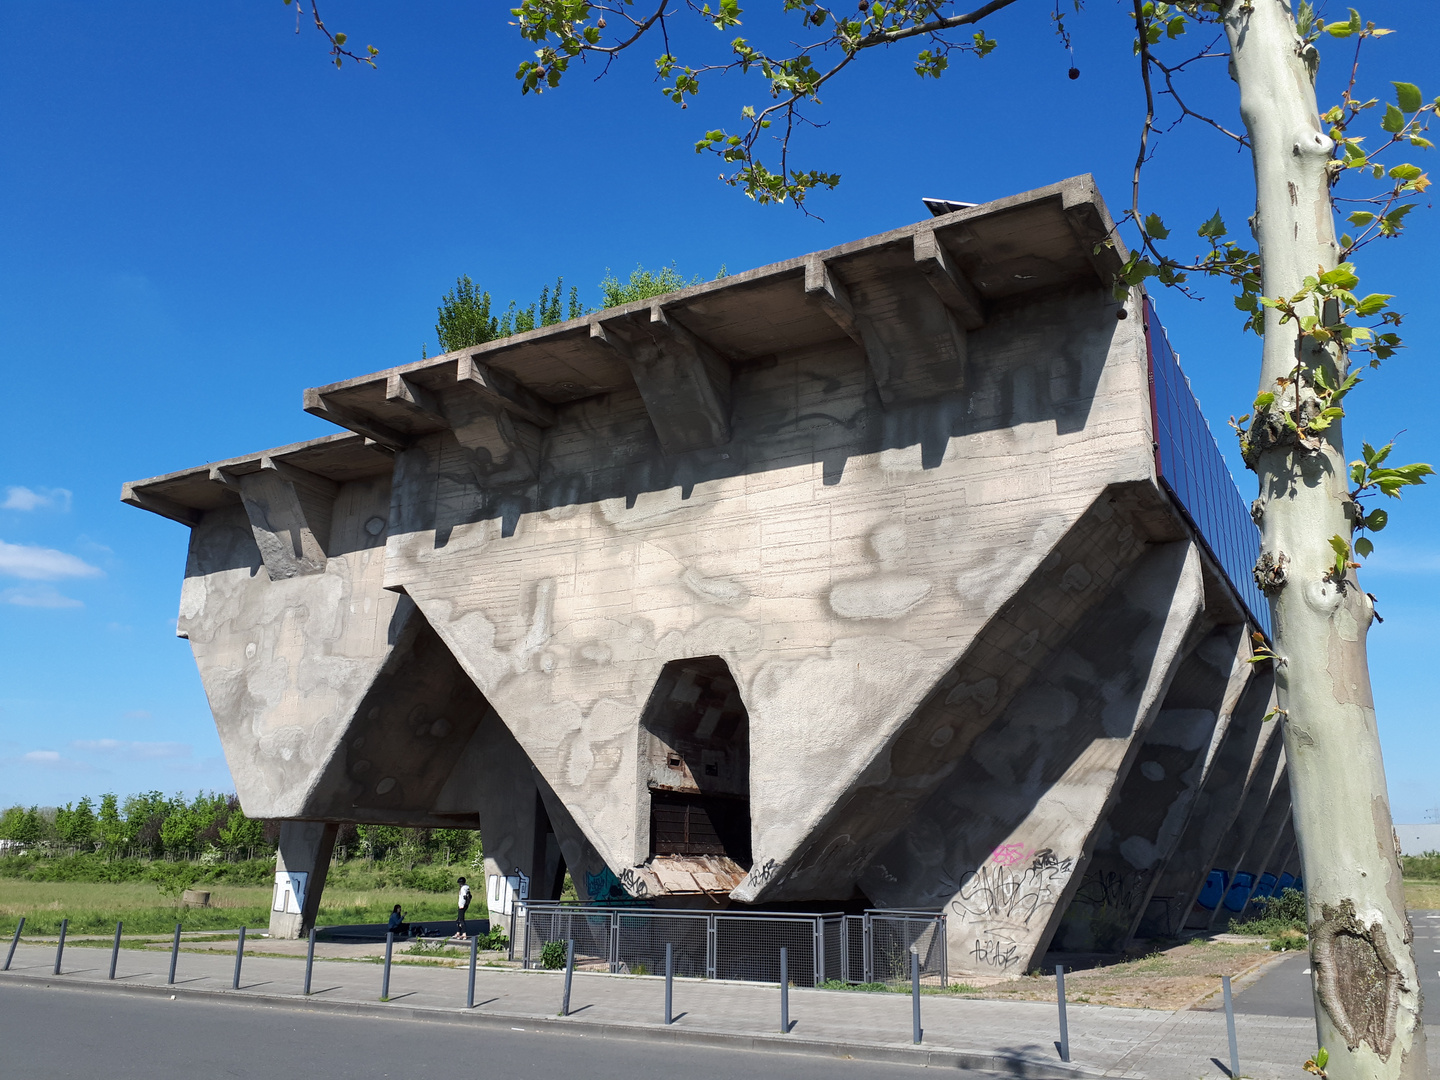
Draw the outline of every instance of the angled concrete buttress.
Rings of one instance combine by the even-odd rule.
[[[555,897],[567,870],[584,899],[707,905],[926,906],[947,911],[953,970],[1023,970],[1064,926],[1112,940],[1134,922],[1204,802],[1254,749],[1234,665],[1256,622],[1232,554],[1251,527],[1233,490],[1210,507],[1159,463],[1173,420],[1152,395],[1157,327],[1142,293],[1117,304],[1110,285],[1123,256],[1090,177],[1082,177],[821,252],[305,393],[304,408],[350,432],[126,485],[123,499],[192,527],[179,630],[192,644],[245,812],[283,820],[276,933],[304,932],[323,883],[327,822],[480,828],[489,876],[525,873],[535,897]],[[1089,880],[1107,881],[1122,860],[1144,881],[1103,917],[1064,917]],[[303,901],[281,895],[294,873],[308,873]]]

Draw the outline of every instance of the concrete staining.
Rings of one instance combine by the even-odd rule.
[[[1257,746],[1267,675],[1248,662],[1249,616],[1156,476],[1143,319],[1108,293],[1120,252],[1102,245],[1111,223],[1087,176],[820,253],[307,393],[306,409],[352,432],[126,485],[124,500],[192,526],[179,629],[191,641],[245,812],[286,819],[280,870],[328,857],[317,823],[346,821],[481,828],[488,875],[525,873],[534,899],[557,896],[565,869],[588,899],[713,904],[929,907],[948,912],[952,971],[1026,971],[1054,938],[1078,948],[1117,945],[1143,918],[1159,883],[1193,899],[1215,858],[1271,857],[1284,817],[1270,793],[1283,769]],[[1263,839],[1226,821],[1247,798],[1274,825]],[[300,933],[308,917],[277,914],[275,932]],[[304,907],[317,903],[324,867],[313,866]]]

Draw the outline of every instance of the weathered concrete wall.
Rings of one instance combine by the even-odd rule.
[[[971,748],[964,760],[860,881],[866,895],[882,906],[946,908],[952,972],[1022,973],[1044,952],[1075,889],[1096,832],[1144,734],[1156,714],[1204,608],[1198,552],[1187,541],[1153,547],[1081,623],[1016,696],[1003,715]]]
[[[1143,937],[1176,935],[1182,930],[1220,850],[1265,762],[1276,727],[1263,719],[1273,705],[1274,679],[1270,666],[1247,663],[1253,653],[1248,640],[1242,639],[1240,649],[1248,681],[1233,709],[1230,723],[1194,804],[1194,810],[1180,840],[1158,875],[1141,919],[1133,933]],[[1272,776],[1266,773],[1262,782],[1268,784]]]
[[[389,514],[389,483],[379,480],[345,484],[335,500],[327,558],[310,572],[272,579],[242,505],[208,511],[193,528],[176,632],[190,642],[243,808],[254,817],[304,817],[312,791],[371,684],[399,638],[414,607],[400,595],[382,590],[386,519]]]
[[[1120,788],[1114,807],[1100,829],[1081,883],[1054,939],[1053,948],[1083,953],[1121,950],[1153,889],[1157,872],[1178,842],[1216,747],[1221,743],[1237,693],[1226,694],[1244,681],[1248,651],[1240,652],[1246,626],[1233,624],[1209,629],[1182,662],[1162,706]]]
[[[1225,873],[1227,892],[1233,882],[1236,871],[1241,869],[1244,858],[1250,851],[1272,807],[1282,799],[1287,799],[1285,759],[1282,740],[1272,740],[1255,778],[1228,833],[1218,849],[1214,867]],[[1204,929],[1211,927],[1224,905],[1218,903],[1215,908],[1207,911],[1198,906],[1192,908],[1186,927]]]
[[[554,896],[566,868],[583,897],[689,903],[930,905],[949,909],[955,970],[1022,969],[1046,947],[1079,889],[1064,940],[1077,946],[1122,937],[1170,866],[1187,882],[1221,841],[1210,819],[1231,814],[1262,741],[1236,656],[1244,612],[1157,480],[1142,319],[1108,290],[1118,258],[1092,182],[1084,179],[471,349],[305,392],[306,410],[355,432],[127,485],[124,499],[193,527],[179,631],[191,641],[245,810],[266,817],[481,828],[488,876],[524,872],[536,897]],[[1122,905],[1083,891],[1134,871]]]
[[[398,456],[385,585],[405,589],[490,701],[607,865],[639,871],[648,857],[641,792],[640,713],[664,663],[707,654],[723,658],[744,690],[749,717],[753,871],[735,895],[746,901],[846,895],[883,834],[826,863],[835,873],[786,890],[787,867],[807,840],[833,844],[821,827],[1002,605],[1110,484],[1150,473],[1137,321],[1118,322],[1103,295],[1064,295],[998,316],[969,339],[969,387],[963,395],[887,412],[875,401],[861,356],[845,346],[799,352],[737,371],[731,393],[733,441],[725,450],[669,458],[658,450],[639,395],[583,403],[551,428],[539,484],[487,483],[484,468],[447,432],[428,437]],[[1023,647],[1069,616],[1063,608],[1042,626],[1017,628],[1012,646]],[[1069,572],[1079,608],[1091,574],[1082,563]],[[1116,556],[1108,552],[1095,566],[1110,574]],[[1144,542],[1134,526],[1120,547]],[[832,833],[854,836],[838,819]]]

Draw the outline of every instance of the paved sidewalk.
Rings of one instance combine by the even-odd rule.
[[[1202,1011],[1167,1012],[1071,1004],[1068,1011],[1072,1065],[1059,1062],[1057,1008],[1054,1004],[922,997],[923,1047],[911,1046],[911,1006],[909,996],[792,988],[790,999],[791,1034],[779,1033],[779,988],[774,985],[675,980],[675,1024],[663,1026],[663,978],[575,974],[569,1018],[558,1017],[563,981],[562,973],[477,968],[474,1010],[465,1010],[467,970],[396,963],[391,969],[390,1002],[380,1003],[381,964],[317,959],[309,999],[302,997],[303,961],[259,955],[245,958],[239,991],[232,990],[233,953],[180,952],[175,986],[166,986],[169,952],[121,949],[115,983],[108,982],[109,949],[66,945],[61,976],[53,976],[55,944],[21,944],[4,979],[118,991],[239,996],[271,1004],[374,1014],[397,1013],[417,1019],[568,1031],[599,1036],[677,1041],[979,1069],[1020,1077],[1139,1077],[1175,1080],[1224,1077],[1228,1051],[1223,1013]],[[1243,1075],[1261,1080],[1305,1077],[1300,1065],[1314,1049],[1314,1024],[1310,1019],[1245,1015],[1236,1017]],[[1430,1029],[1432,1062],[1440,1049],[1440,1030]]]

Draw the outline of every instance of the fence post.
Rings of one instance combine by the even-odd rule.
[[[938,918],[937,925],[937,932],[940,937],[941,989],[948,988],[948,933],[946,916],[943,912]]]
[[[10,946],[4,966],[3,970],[9,970],[13,956],[21,936],[26,919],[22,916],[19,921]]]
[[[863,917],[862,946],[862,981],[867,984],[873,982],[873,920],[871,914],[867,912]]]
[[[478,949],[478,935],[472,935],[471,942],[467,990],[467,1001],[466,1006],[469,1010],[474,1007],[474,995]]]
[[[814,950],[813,981],[815,986],[821,986],[825,980],[825,954],[824,921],[823,916],[817,915],[814,920],[813,930],[814,934]]]
[[[232,982],[232,989],[238,990],[240,979],[246,933],[246,927],[242,925],[238,932],[234,971]]]
[[[620,928],[618,911],[612,911],[610,917],[609,944],[609,971],[613,974],[619,972],[619,942]]]
[[[316,940],[316,930],[313,926],[309,931],[304,983],[304,995],[309,996],[311,992],[311,984],[315,944]]]
[[[922,1041],[920,986],[920,974],[918,950],[918,945],[912,944],[910,948],[911,971],[912,1021],[912,1042],[918,1046]]]
[[[169,972],[167,980],[167,984],[174,984],[175,977],[181,933],[182,924],[177,922],[174,934]]]
[[[381,1002],[389,1001],[389,985],[392,953],[394,938],[394,931],[387,931],[382,983],[382,993],[380,998]]]
[[[1232,996],[1231,977],[1225,974],[1222,978],[1224,1006],[1226,1016],[1229,1051],[1229,1068],[1231,1080],[1238,1080],[1239,1074],[1238,1048]]]
[[[566,962],[562,1003],[560,1014],[562,1017],[568,1016],[570,1001],[574,962],[574,937],[566,939]]]
[[[1068,1036],[1068,1027],[1066,1011],[1066,999],[1064,985],[1064,970],[1063,965],[1057,965],[1056,970],[1060,1036],[1059,1051],[1062,1062],[1068,1063],[1070,1059]]]
[[[717,978],[718,961],[717,936],[717,919],[714,913],[710,913],[707,918],[707,934],[706,977],[712,979]]]
[[[780,950],[781,1032],[788,1034],[790,1030],[788,1000],[788,959],[786,947],[782,946]]]
[[[673,943],[666,943],[665,975],[665,1005],[664,1022],[668,1027],[673,1021]]]
[[[123,922],[117,921],[112,950],[112,955],[109,970],[109,979],[113,980],[115,977],[121,940]]]
[[[62,957],[68,925],[68,918],[62,920],[59,936],[53,974],[58,976],[61,972]]]
[[[510,900],[511,909],[509,915],[509,951],[508,960],[513,962],[515,958],[515,941],[517,922],[518,899],[512,896]],[[528,928],[529,924],[528,917],[525,923],[526,937],[523,955],[525,960],[522,966],[528,970],[529,939]]]

